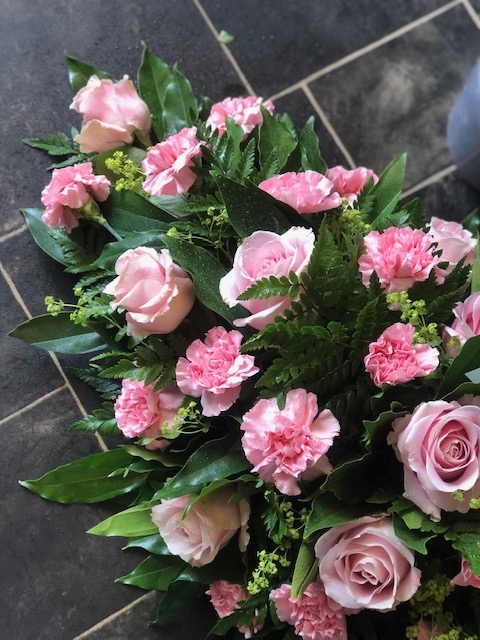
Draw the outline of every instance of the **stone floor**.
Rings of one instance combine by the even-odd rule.
[[[0,577],[0,637],[10,640],[175,640],[203,638],[208,622],[208,603],[199,602],[198,611],[188,612],[181,624],[149,627],[156,597],[113,581],[132,570],[140,560],[132,550],[121,552],[122,540],[91,537],[84,532],[110,513],[110,506],[61,506],[44,501],[18,486],[18,480],[37,477],[50,469],[98,449],[94,436],[68,434],[66,427],[95,406],[95,398],[64,372],[73,362],[67,358],[57,359],[5,335],[17,324],[44,311],[44,295],[68,296],[71,284],[59,267],[39,250],[27,232],[19,208],[40,206],[40,192],[49,179],[46,158],[22,144],[22,138],[69,130],[80,122],[69,108],[71,97],[63,56],[65,52],[111,72],[113,76],[135,75],[144,41],[153,53],[172,65],[175,61],[191,82],[196,93],[220,100],[227,96],[253,93],[274,100],[278,112],[289,111],[299,128],[314,113],[323,155],[328,164],[366,165],[380,172],[392,158],[405,150],[408,154],[407,193],[422,196],[428,214],[459,221],[480,204],[480,195],[459,176],[448,152],[445,130],[449,113],[480,52],[480,0],[398,0],[394,3],[371,0],[237,0],[230,2],[219,0],[42,0],[0,0],[0,277],[2,374],[0,381]],[[224,29],[235,37],[229,45],[221,44],[216,36]]]

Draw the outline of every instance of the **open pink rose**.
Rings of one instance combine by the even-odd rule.
[[[218,415],[232,406],[239,396],[242,382],[260,371],[254,364],[254,357],[250,355],[245,355],[240,352],[240,347],[243,336],[240,332],[234,330],[229,332],[222,326],[211,328],[206,334],[205,341],[196,340],[186,349],[186,358],[179,358],[176,369],[176,380],[179,387],[185,394],[195,397],[201,397],[202,414],[209,417]]]
[[[445,327],[443,334],[443,342],[446,353],[452,358],[456,357],[467,340],[475,336],[480,335],[480,292],[476,292],[467,297],[464,302],[458,302],[453,310],[455,319],[450,327]]]
[[[378,176],[370,169],[363,167],[358,167],[351,170],[347,169],[342,166],[335,166],[327,170],[326,176],[333,184],[333,188],[341,197],[346,199],[349,205],[353,205],[366,182],[372,178],[375,185],[378,181]]]
[[[234,122],[242,128],[246,137],[257,126],[262,123],[263,117],[260,108],[260,104],[272,115],[275,107],[271,101],[262,101],[262,97],[250,96],[245,98],[233,98],[229,97],[220,102],[213,104],[209,115],[205,123],[218,133],[221,137],[226,130],[226,118],[232,118]]]
[[[424,377],[436,369],[439,363],[439,350],[424,343],[413,344],[415,326],[398,322],[387,328],[376,341],[369,345],[369,352],[364,359],[365,367],[375,384],[380,388],[384,383],[393,385],[406,383],[418,377]]]
[[[422,403],[415,408],[414,412],[394,421],[393,430],[389,435],[387,440],[395,449],[404,466],[404,477],[405,491],[403,495],[414,503],[434,520],[440,520],[440,510],[465,512],[469,510],[470,499],[480,497],[480,407],[473,404],[463,405],[456,401],[450,402],[439,400]],[[464,496],[454,499],[453,492],[459,492]]]
[[[79,143],[82,153],[103,152],[133,142],[133,137],[136,132],[148,132],[151,125],[151,116],[147,105],[138,95],[133,84],[126,74],[120,81],[115,83],[109,79],[100,79],[96,75],[92,75],[85,86],[76,94],[70,107],[83,116],[83,122],[80,134],[75,137],[75,141]]]
[[[269,597],[274,603],[279,620],[288,623],[294,627],[295,635],[299,636],[305,640],[347,640],[347,633],[345,615],[340,605],[326,596],[323,586],[318,582],[310,583],[299,598],[291,598],[291,585],[283,584],[278,588],[270,592]]]
[[[231,583],[225,580],[220,580],[211,584],[205,594],[210,596],[211,603],[220,618],[230,616],[234,611],[239,609],[239,603],[249,599],[250,595],[244,588],[237,584]],[[259,625],[254,618],[249,625],[240,625],[239,630],[243,634],[246,639],[250,638],[254,635],[261,629],[263,625]]]
[[[122,382],[122,389],[114,404],[115,416],[119,428],[128,439],[137,437],[146,438],[156,438],[152,442],[146,445],[147,449],[163,448],[169,444],[166,440],[156,440],[161,437],[164,426],[171,426],[177,416],[177,410],[181,406],[184,396],[173,383],[155,392],[153,384],[146,385],[140,381],[125,378]]]
[[[425,281],[439,261],[438,257],[433,255],[434,248],[432,236],[419,229],[390,227],[383,232],[371,231],[364,238],[365,253],[358,260],[359,268],[364,286],[368,287],[371,274],[375,271],[381,284],[387,293],[406,291],[417,281]]]
[[[58,226],[66,229],[68,233],[79,226],[78,219],[81,215],[81,209],[92,199],[99,202],[106,200],[110,191],[110,182],[104,175],[93,175],[93,167],[91,161],[53,170],[51,180],[42,191],[41,200],[45,207],[45,212],[42,217],[43,223],[52,228]]]
[[[414,555],[407,545],[396,536],[390,517],[378,518],[367,516],[343,525],[333,527],[319,538],[315,546],[315,553],[319,561],[319,573],[327,595],[347,610],[347,613],[356,613],[362,609],[371,609],[384,612],[394,610],[398,603],[408,601],[417,590],[420,584],[420,571],[414,567]]]
[[[301,214],[311,214],[335,208],[341,204],[341,198],[334,188],[334,183],[322,174],[311,170],[298,173],[288,172],[274,176],[261,182],[258,187],[278,200],[287,204]]]
[[[195,297],[193,284],[185,271],[172,261],[169,251],[163,248],[159,254],[154,248],[139,247],[125,251],[116,261],[115,269],[118,276],[104,288],[104,292],[115,297],[111,304],[112,308],[122,307],[127,311],[126,316],[129,334],[135,337],[142,337],[152,334],[164,334],[173,331],[191,310]]]
[[[142,163],[142,168],[147,177],[142,185],[144,190],[151,195],[167,195],[174,196],[185,192],[195,183],[196,175],[191,169],[194,165],[193,158],[201,156],[201,147],[204,143],[197,140],[196,135],[197,131],[196,127],[185,128],[149,149],[146,157]]]
[[[170,552],[196,568],[212,562],[220,550],[238,533],[240,550],[245,551],[249,538],[247,531],[247,525],[250,512],[250,505],[244,498],[238,502],[232,500],[236,494],[236,488],[228,486],[216,490],[192,504],[185,514],[186,508],[193,496],[189,494],[167,500],[162,500],[160,504],[153,507],[151,516]]]
[[[465,264],[473,264],[476,254],[475,250],[478,240],[473,237],[472,233],[467,230],[460,224],[456,222],[444,220],[436,217],[432,217],[430,222],[429,233],[437,245],[436,249],[442,251],[440,258],[440,262],[448,262],[449,266],[445,269],[436,268],[437,277],[437,281],[442,284],[446,275],[450,273],[458,262],[462,259],[465,259]]]
[[[471,586],[476,588],[480,588],[480,576],[473,574],[467,561],[462,557],[460,571],[455,577],[451,579],[450,584],[453,585],[465,587],[466,586]]]
[[[232,270],[220,280],[220,293],[224,301],[231,307],[241,303],[252,315],[246,318],[236,320],[234,324],[239,327],[249,325],[260,330],[291,306],[291,299],[287,296],[273,296],[263,299],[237,300],[238,296],[260,279],[271,276],[279,277],[288,275],[292,270],[298,275],[307,269],[313,249],[315,238],[313,232],[302,227],[292,227],[281,235],[267,231],[257,231],[245,238],[235,254]]]
[[[311,480],[330,471],[331,468],[325,454],[332,444],[334,438],[340,431],[339,423],[330,410],[324,409],[319,414],[316,395],[303,389],[295,389],[287,392],[285,406],[281,411],[275,398],[259,400],[243,417],[241,427],[244,432],[242,444],[246,457],[254,466],[253,470],[266,482],[272,482],[280,492],[289,495],[297,495],[301,492],[297,483],[301,478]]]

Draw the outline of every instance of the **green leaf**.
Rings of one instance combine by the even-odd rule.
[[[378,480],[379,469],[383,467],[382,463],[385,456],[383,451],[380,453],[367,453],[358,458],[347,461],[335,467],[322,485],[322,489],[333,492],[339,500],[348,504],[355,504],[368,498],[371,493],[375,490]]]
[[[422,533],[416,529],[409,528],[404,519],[395,515],[393,519],[394,530],[397,536],[406,543],[408,547],[424,555],[428,554],[427,545],[426,547],[427,542],[435,537],[434,533],[430,534]]]
[[[330,528],[334,526],[341,525],[366,515],[371,515],[372,507],[364,504],[354,505],[349,505],[338,499],[331,493],[325,493],[315,498],[312,505],[312,510],[305,528],[305,537],[307,538],[318,531],[324,529]]]
[[[112,415],[112,411],[107,411],[104,409],[96,409],[90,414],[72,424],[69,428],[69,431],[74,432],[84,431],[85,432],[96,432],[105,435],[115,435],[120,433],[116,420]]]
[[[452,363],[446,371],[440,383],[437,394],[437,398],[442,398],[453,391],[463,383],[468,382],[466,374],[474,370],[480,366],[480,336],[475,336],[467,340],[459,354],[455,358]]]
[[[155,621],[156,624],[170,618],[177,618],[180,616],[185,616],[185,612],[205,593],[205,587],[202,583],[180,580],[173,580],[170,584],[160,603]]]
[[[149,556],[132,572],[116,580],[118,582],[135,586],[147,590],[156,590],[165,591],[169,585],[178,575],[183,567],[183,563],[176,557],[169,556],[165,557]]]
[[[32,236],[37,245],[48,255],[61,264],[65,266],[69,264],[60,245],[52,236],[47,225],[42,220],[42,216],[45,210],[31,208],[21,209],[27,225]]]
[[[148,49],[144,48],[138,75],[139,94],[149,107],[152,117],[152,128],[159,140],[165,139],[166,133],[163,116],[163,108],[167,86],[171,77],[171,70],[164,62],[149,52]]]
[[[127,493],[144,483],[144,475],[129,473],[125,476],[117,473],[110,475],[127,466],[131,461],[131,456],[120,449],[114,449],[109,451],[90,455],[49,472],[37,480],[19,481],[22,486],[36,493],[44,498],[61,503],[91,503],[104,501]]]
[[[70,312],[60,312],[56,317],[47,314],[35,317],[19,325],[8,334],[12,337],[17,338],[27,343],[46,350],[62,353],[73,354],[84,354],[102,349],[105,345],[105,341],[88,327],[77,325],[70,321]]]
[[[166,87],[163,109],[163,116],[165,129],[167,134],[171,135],[186,127],[192,126],[195,117],[197,113],[197,103],[191,88],[190,81],[177,70],[176,65],[172,68],[169,82]]]
[[[112,190],[109,197],[105,202],[101,204],[101,212],[113,228],[120,232],[138,232],[155,230],[166,231],[169,227],[173,220],[171,215],[154,204],[147,199],[131,190],[126,190],[118,191]]]
[[[452,545],[456,550],[460,551],[467,561],[472,572],[476,576],[480,576],[480,535],[473,533],[460,533],[457,539],[452,541]]]
[[[291,597],[294,598],[300,597],[303,593],[308,585],[313,581],[318,569],[318,561],[316,558],[312,548],[303,541],[299,550],[294,569],[291,590]]]
[[[153,522],[151,518],[151,513],[152,507],[159,501],[149,501],[133,506],[102,521],[86,532],[94,535],[105,536],[140,537],[148,536],[158,532],[158,528]]]
[[[325,174],[327,170],[326,164],[320,154],[318,138],[314,130],[314,117],[312,116],[308,119],[299,139],[299,143],[302,159],[302,168],[305,170],[311,170],[316,171],[322,174]]]
[[[394,212],[402,191],[405,173],[406,154],[402,154],[392,161],[382,173],[377,184],[371,190],[369,194],[374,197],[375,202],[369,221],[373,229],[382,230],[391,225],[390,215]]]
[[[159,533],[139,538],[134,538],[127,543],[124,547],[124,549],[131,548],[140,548],[145,550],[152,554],[161,556],[166,555],[172,555]]]
[[[21,141],[31,147],[47,151],[51,155],[58,156],[75,154],[78,155],[78,149],[73,146],[71,141],[66,134],[59,132],[51,135],[35,138],[26,138]],[[80,154],[81,158],[84,154]]]
[[[260,166],[266,161],[271,162],[272,153],[277,160],[279,171],[283,168],[287,162],[289,156],[297,146],[297,138],[287,122],[279,115],[272,116],[264,106],[261,106],[263,120],[259,130],[259,141],[258,146],[260,157]]]
[[[76,93],[85,86],[92,75],[96,75],[101,79],[112,79],[111,75],[85,62],[66,54],[65,58],[68,71],[69,80],[75,94]]]
[[[155,248],[159,249],[163,248],[164,244],[159,235],[159,231],[151,230],[153,231],[137,232],[129,233],[120,241],[109,243],[105,246],[101,254],[93,264],[93,268],[99,268],[108,271],[114,272],[115,264],[119,256],[129,249],[134,249],[142,246]]]
[[[218,34],[217,39],[220,42],[224,44],[229,44],[235,40],[235,36],[234,36],[228,32],[222,29]]]

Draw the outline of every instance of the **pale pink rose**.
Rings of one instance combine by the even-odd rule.
[[[272,115],[275,107],[271,101],[262,101],[262,98],[252,96],[245,98],[233,98],[229,97],[218,103],[213,104],[206,123],[209,126],[221,136],[226,130],[226,118],[232,118],[234,122],[242,128],[246,137],[256,126],[261,125],[263,118],[260,108],[261,105]]]
[[[318,582],[312,582],[305,590],[302,595],[297,598],[291,598],[291,585],[283,584],[278,588],[270,592],[269,597],[274,603],[279,620],[287,623],[294,627],[295,634],[306,640],[347,640],[347,635],[345,615],[340,605],[329,598],[325,593],[323,586]]]
[[[241,427],[244,432],[242,444],[246,457],[254,466],[253,470],[266,482],[272,482],[281,493],[289,495],[297,495],[301,492],[297,482],[302,479],[311,480],[332,470],[325,455],[333,442],[333,438],[341,431],[339,423],[330,410],[324,409],[319,414],[316,395],[303,389],[294,389],[287,393],[284,409],[280,410],[275,398],[259,400],[243,417]]]
[[[443,283],[445,276],[451,272],[455,266],[461,259],[465,259],[464,264],[470,265],[474,262],[476,255],[476,247],[478,240],[473,237],[472,233],[467,230],[460,224],[456,222],[444,220],[436,217],[432,217],[430,222],[429,233],[437,244],[436,250],[441,250],[440,262],[448,262],[449,266],[444,269],[436,268],[437,280],[439,284]]]
[[[415,408],[414,412],[394,421],[393,428],[386,441],[394,447],[397,455],[403,463],[405,491],[403,495],[414,503],[434,520],[440,520],[440,510],[468,512],[470,499],[480,497],[480,407],[472,404],[462,405],[458,401],[448,402],[439,400],[422,403]],[[462,492],[463,499],[456,499],[452,496],[453,492]]]
[[[194,163],[193,158],[201,156],[201,147],[204,143],[197,140],[196,135],[197,131],[196,127],[185,128],[149,149],[146,157],[142,163],[142,170],[146,174],[146,178],[142,185],[143,189],[148,193],[155,196],[162,195],[174,196],[185,192],[195,183],[196,175],[192,170]]]
[[[443,334],[443,342],[446,353],[452,358],[456,357],[467,340],[475,336],[480,335],[480,292],[476,292],[467,297],[464,302],[458,302],[453,310],[455,319],[450,327],[445,327]]]
[[[333,188],[341,197],[346,199],[349,205],[353,205],[366,182],[372,178],[375,185],[378,181],[378,176],[370,169],[363,167],[358,167],[351,170],[347,169],[342,166],[335,166],[327,170],[326,177],[333,182]]]
[[[74,228],[79,226],[78,218],[82,216],[80,210],[92,199],[99,202],[106,200],[110,191],[110,181],[103,175],[94,175],[92,163],[86,162],[53,170],[51,180],[42,191],[41,200],[45,207],[45,212],[42,217],[43,223],[52,228],[58,226],[66,229],[69,234]]]
[[[248,541],[247,525],[250,512],[250,505],[244,498],[238,502],[232,500],[236,495],[236,488],[226,486],[214,491],[192,504],[185,515],[185,510],[193,496],[189,494],[163,501],[152,508],[152,520],[159,530],[161,536],[171,553],[178,556],[192,566],[199,567],[211,563],[222,548],[238,533],[239,537],[238,541],[240,550],[245,551]]]
[[[450,582],[451,585],[462,586],[462,587],[471,586],[476,588],[480,588],[480,576],[473,574],[467,561],[462,557],[460,571]]]
[[[311,214],[335,208],[341,204],[341,197],[336,191],[333,182],[320,173],[310,170],[298,173],[288,172],[274,176],[261,182],[258,187],[276,199],[287,204],[301,214]]]
[[[142,337],[152,334],[165,334],[171,332],[182,322],[193,306],[195,295],[192,281],[184,270],[172,261],[169,251],[163,248],[159,254],[154,248],[139,247],[125,251],[116,261],[115,270],[119,276],[105,287],[104,292],[115,297],[111,304],[112,310],[121,307],[127,311],[126,316],[128,332],[135,337]]]
[[[292,271],[298,275],[307,269],[314,246],[315,238],[312,231],[302,227],[292,227],[281,235],[267,231],[257,231],[245,238],[235,254],[232,270],[225,275],[220,281],[219,287],[222,298],[230,307],[240,304],[246,308],[252,315],[246,318],[236,320],[234,324],[239,327],[249,325],[260,330],[291,306],[291,299],[287,296],[273,296],[263,299],[237,300],[238,296],[260,279],[271,276],[279,277],[288,275]]]
[[[240,347],[243,336],[240,332],[234,330],[229,332],[223,326],[217,326],[209,330],[206,334],[204,343],[197,338],[186,350],[186,358],[179,358],[176,368],[176,380],[179,387],[185,394],[195,397],[200,397],[204,415],[208,417],[215,416],[230,408],[239,397],[242,382],[259,372],[259,368],[254,365],[254,356],[241,354]]]
[[[419,588],[421,572],[414,567],[414,555],[404,542],[397,537],[389,517],[373,517],[367,516],[345,524],[333,527],[319,538],[315,546],[315,553],[319,561],[319,574],[327,595],[343,607],[347,613],[356,613],[364,608],[384,612],[391,611],[401,602],[408,601]]]
[[[371,274],[375,271],[381,284],[387,293],[406,291],[417,281],[425,281],[439,261],[438,257],[433,255],[434,248],[432,236],[419,229],[390,227],[383,232],[371,231],[364,238],[365,253],[358,260],[359,268],[364,286],[368,287]]]
[[[413,344],[413,340],[415,332],[415,326],[398,322],[387,328],[376,341],[369,345],[369,352],[364,359],[365,368],[370,375],[374,383],[380,388],[384,383],[393,385],[406,383],[418,377],[424,377],[436,369],[439,363],[439,350],[424,343]]]
[[[156,438],[152,442],[146,445],[147,449],[163,448],[168,445],[168,440],[158,440],[162,435],[164,426],[172,426],[177,415],[178,408],[181,406],[184,396],[174,385],[170,384],[155,392],[153,384],[146,385],[140,381],[125,378],[122,382],[122,389],[114,404],[115,416],[119,428],[127,438],[139,437],[144,438]]]
[[[250,599],[250,594],[240,585],[221,580],[211,584],[205,594],[210,596],[211,603],[220,619],[231,615],[234,611],[239,609],[239,603]],[[250,638],[254,635],[261,629],[263,625],[259,625],[254,618],[249,625],[241,625],[238,630],[243,633],[245,638]]]
[[[100,79],[96,75],[92,75],[85,86],[76,94],[70,107],[83,116],[82,128],[80,134],[75,137],[75,141],[79,143],[82,153],[103,152],[127,144],[132,144],[135,132],[146,133],[151,127],[151,116],[147,105],[139,96],[133,84],[126,74],[118,83],[108,79]]]

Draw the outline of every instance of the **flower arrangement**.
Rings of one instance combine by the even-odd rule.
[[[24,140],[56,157],[51,180],[42,193],[43,208],[22,211],[36,243],[76,277],[75,305],[46,296],[47,314],[29,320],[12,331],[13,336],[40,347],[69,354],[89,354],[89,364],[72,372],[98,392],[103,405],[70,429],[117,436],[117,445],[20,484],[45,498],[63,503],[115,501],[119,512],[91,528],[89,534],[127,537],[126,547],[144,549],[147,558],[120,582],[163,593],[156,615],[157,623],[178,612],[177,604],[206,594],[218,618],[210,633],[223,637],[320,640],[471,639],[480,637],[480,286],[474,213],[462,224],[424,215],[420,201],[400,202],[406,157],[398,157],[378,176],[368,168],[326,167],[310,118],[299,134],[287,114],[277,115],[273,104],[256,97],[229,98],[219,103],[196,99],[185,76],[144,49],[136,88],[126,75],[117,82],[106,73],[70,56],[66,60],[74,96],[71,108],[82,115],[81,131]]]

